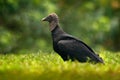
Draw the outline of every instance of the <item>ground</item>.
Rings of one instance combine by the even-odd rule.
[[[120,80],[120,53],[111,52],[104,50],[100,52],[100,56],[104,59],[105,63],[106,64],[98,64],[82,63],[76,62],[78,61],[73,62],[69,61],[65,62],[60,58],[60,56],[55,53],[50,53],[39,51],[41,52],[35,53],[17,54],[10,54],[4,55],[0,54],[0,80]]]

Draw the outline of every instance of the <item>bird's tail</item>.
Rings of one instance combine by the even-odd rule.
[[[91,56],[92,61],[91,59],[91,61],[97,63],[103,63],[104,65],[104,63],[103,59],[98,55],[100,54],[94,54],[94,56]]]

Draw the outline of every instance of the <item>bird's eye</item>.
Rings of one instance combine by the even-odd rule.
[[[51,16],[50,14],[49,19],[53,19],[52,14]]]
[[[52,15],[49,15],[49,17],[52,17]]]

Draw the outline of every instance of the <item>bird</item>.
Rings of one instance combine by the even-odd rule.
[[[56,13],[52,13],[50,14],[46,17],[42,18],[42,21],[47,21],[49,23],[49,27],[51,34],[53,43],[53,47],[54,51],[58,53],[61,57],[63,60],[64,61],[69,61],[69,60],[73,61],[77,61],[83,63],[87,62],[96,63],[104,63],[103,59],[90,48],[87,44],[73,36],[67,33],[60,27],[59,23],[59,19],[57,14]]]

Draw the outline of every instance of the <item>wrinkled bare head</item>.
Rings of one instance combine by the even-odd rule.
[[[41,20],[44,21],[48,21],[50,23],[53,21],[58,23],[58,17],[56,13],[52,13],[50,14],[46,17]]]

